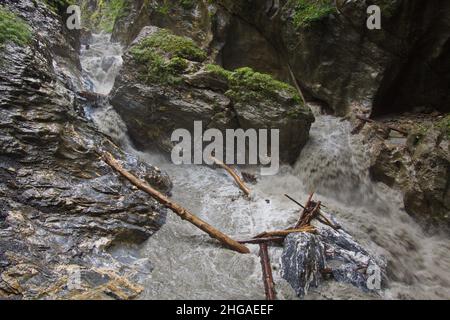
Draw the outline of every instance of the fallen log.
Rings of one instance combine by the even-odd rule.
[[[267,237],[265,238],[256,238],[245,240],[239,240],[238,242],[242,244],[252,244],[271,243],[281,243],[284,241],[284,237]]]
[[[285,237],[290,234],[293,233],[307,232],[308,233],[314,233],[316,232],[316,228],[314,226],[308,225],[300,228],[272,231],[264,232],[254,237],[254,239],[262,238],[279,237]]]
[[[321,203],[320,201],[316,203],[315,203],[311,200],[309,200],[309,202],[307,206],[306,205],[307,210],[305,210],[302,216],[298,222],[296,226],[296,228],[300,228],[302,227],[309,226],[311,223],[319,214]]]
[[[305,206],[302,206],[304,209],[301,214],[296,224],[295,223],[295,228],[300,228],[298,227],[309,225],[312,220],[310,216],[314,214],[315,208],[315,204],[312,200],[314,193],[311,193],[308,198],[306,203]]]
[[[241,253],[250,253],[250,250],[245,246],[232,239],[194,215],[186,209],[174,202],[164,195],[150,186],[150,185],[138,178],[123,168],[111,154],[107,152],[103,154],[103,160],[117,172],[138,188],[148,194],[157,201],[172,211],[184,220],[186,220],[222,243],[229,248]]]
[[[228,166],[219,160],[214,157],[211,157],[215,164],[227,171],[233,178],[239,187],[244,193],[245,195],[249,196],[251,192],[251,190],[246,186],[244,182],[233,169]]]
[[[306,106],[307,103],[304,95],[299,85],[296,77],[295,76],[289,63],[287,64],[289,72],[295,87],[298,92],[299,95],[302,100],[303,104]]]
[[[319,209],[318,215],[320,216],[315,218],[322,223],[326,225],[327,225],[335,230],[339,230],[340,228],[340,226],[335,226]],[[307,208],[300,203],[291,197],[289,195],[285,194],[286,197],[305,210]],[[322,203],[321,206],[325,207]]]
[[[288,195],[286,193],[285,196],[286,197],[292,201],[303,209],[305,210],[306,208],[300,203]]]
[[[259,243],[260,249],[259,254],[262,268],[263,278],[264,285],[265,289],[266,300],[276,300],[276,293],[273,279],[272,270],[270,263],[270,260],[268,252],[268,248],[267,243],[261,243],[260,245]]]
[[[408,132],[405,131],[395,127],[391,125],[387,125],[382,123],[380,123],[372,119],[367,118],[357,115],[356,118],[364,122],[373,123],[377,123],[389,129],[397,132],[405,136],[408,136]]]

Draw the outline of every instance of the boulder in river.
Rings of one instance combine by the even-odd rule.
[[[282,276],[294,289],[299,297],[305,296],[310,288],[317,288],[330,274],[335,281],[347,283],[367,292],[379,292],[382,282],[385,277],[386,263],[382,258],[375,257],[354,240],[349,234],[342,229],[336,230],[325,226],[317,227],[317,234],[303,233],[294,233],[287,236],[284,242],[284,250],[281,259]]]
[[[177,36],[167,30],[146,26],[125,54],[123,70],[117,80],[112,95],[111,102],[126,123],[132,139],[143,148],[155,145],[169,152],[174,144],[170,140],[173,130],[182,128],[193,132],[194,121],[202,121],[204,128],[231,129],[280,129],[280,157],[282,161],[292,163],[297,159],[309,136],[309,130],[314,118],[310,109],[304,105],[297,92],[292,86],[274,79],[268,75],[256,72],[249,68],[243,68],[232,71],[226,70],[215,64],[207,64],[206,53],[195,44],[191,39]]]

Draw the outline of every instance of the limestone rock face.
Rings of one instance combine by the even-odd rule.
[[[390,138],[386,140],[377,135],[372,135],[376,129],[369,125],[365,133],[371,147],[370,151],[372,160],[370,171],[372,178],[402,191],[404,195],[404,202],[406,211],[426,226],[435,226],[446,227],[450,226],[450,207],[449,203],[450,193],[449,183],[450,179],[450,154],[448,133],[436,125],[432,125],[426,130],[415,130],[411,126],[409,136],[400,144],[394,144]]]
[[[433,128],[416,141],[412,141],[410,145],[411,158],[415,173],[413,182],[405,192],[405,207],[407,211],[413,214],[417,219],[424,219],[424,213],[428,215],[433,223],[438,224],[443,222],[448,227],[450,227],[450,144],[449,137],[436,128]]]
[[[170,179],[158,169],[140,162],[135,158],[125,154],[87,120],[76,96],[80,81],[73,59],[77,57],[77,49],[61,35],[65,32],[60,19],[40,2],[30,1],[6,1],[5,5],[31,25],[34,35],[30,43],[22,47],[8,42],[0,51],[0,297],[33,299],[38,298],[76,298],[82,296],[123,299],[136,297],[141,290],[132,278],[137,266],[133,264],[126,266],[113,258],[107,249],[119,242],[140,243],[149,238],[165,222],[165,209],[117,176],[100,158],[101,151],[109,151],[127,168],[143,179],[160,186],[163,193],[171,189]],[[148,262],[139,266],[143,273],[151,268]]]
[[[161,59],[169,66],[180,58],[169,52],[160,49],[151,60],[139,61],[140,56],[147,57],[154,53],[142,51],[142,44],[149,40],[159,39],[161,33],[167,34],[167,30],[151,27],[145,27],[125,53],[123,69],[115,84],[111,102],[126,123],[131,136],[138,145],[145,147],[155,145],[167,151],[172,150],[173,144],[170,140],[172,132],[176,129],[186,129],[193,132],[194,121],[203,121],[203,128],[232,129],[280,129],[281,161],[292,163],[297,159],[309,136],[309,130],[314,118],[310,109],[302,104],[294,88],[250,69],[242,69],[231,72],[223,69],[216,65],[209,65],[204,58],[200,61],[196,58],[182,58],[182,69],[176,72],[166,69],[162,74],[152,75],[160,67],[155,63]],[[176,43],[182,38],[174,38]],[[175,37],[171,33],[167,37]],[[167,77],[168,81],[160,81]]]
[[[275,1],[253,1],[242,3],[224,0],[220,2],[234,13],[258,29],[264,36],[290,64],[295,75],[304,88],[316,98],[321,100],[337,114],[344,114],[355,105],[372,109],[374,114],[380,115],[397,111],[411,110],[420,105],[427,105],[443,110],[448,110],[449,93],[447,89],[450,79],[443,70],[448,70],[449,52],[448,40],[450,33],[449,19],[450,4],[446,2],[433,3],[402,0],[392,1],[336,1],[338,11],[332,1],[322,1],[322,6],[316,6],[316,10],[323,9],[324,15],[319,19],[312,20],[292,2],[278,8],[274,16],[269,6],[275,5]],[[381,8],[382,20],[382,29],[370,31],[367,27],[367,7],[372,4],[376,4]]]
[[[115,29],[115,38],[129,44],[144,26],[151,25],[170,29],[176,33],[191,37],[214,56],[217,62],[228,68],[251,67],[258,71],[272,74],[283,81],[292,81],[289,72],[289,66],[306,93],[318,100],[338,115],[344,115],[354,107],[363,107],[371,110],[378,115],[407,110],[424,105],[448,111],[450,98],[448,87],[450,83],[449,71],[450,2],[440,2],[399,0],[393,1],[317,1],[310,11],[303,11],[294,1],[285,2],[260,0],[245,1],[223,0],[212,3],[205,0],[185,8],[177,1],[171,1],[167,11],[162,10],[167,1],[153,1],[151,5],[144,1],[136,1],[130,13],[119,19]],[[380,5],[382,17],[382,30],[368,30],[367,25],[367,7],[373,4]],[[311,11],[318,14],[311,17]]]

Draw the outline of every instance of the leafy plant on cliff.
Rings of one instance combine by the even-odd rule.
[[[304,28],[310,26],[312,23],[320,20],[335,12],[335,7],[331,0],[289,0],[289,5],[294,8],[293,18],[293,22],[296,27],[302,27]]]
[[[159,30],[159,31],[145,38],[137,45],[130,50],[130,53],[137,62],[145,66],[145,70],[141,75],[143,80],[148,83],[171,84],[176,84],[181,82],[181,75],[188,67],[188,61],[203,62],[206,58],[206,53],[195,44],[191,39],[175,35],[167,30]]]
[[[24,45],[28,43],[31,39],[31,28],[24,20],[20,18],[15,14],[4,7],[0,6],[0,49],[6,42],[12,42],[18,45]]]

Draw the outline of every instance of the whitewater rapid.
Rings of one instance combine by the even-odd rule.
[[[257,184],[251,186],[255,197],[250,201],[244,199],[230,177],[220,169],[215,170],[205,166],[174,166],[168,157],[156,151],[139,151],[134,148],[127,134],[126,126],[111,106],[107,103],[101,108],[89,111],[89,115],[101,131],[108,135],[126,151],[137,156],[142,160],[159,167],[169,173],[174,185],[172,198],[219,229],[236,238],[243,238],[268,230],[283,229],[295,222],[298,215],[298,207],[283,196],[289,194],[303,203],[311,191],[316,192],[316,198],[324,203],[328,212],[334,214],[344,228],[375,255],[384,256],[388,263],[388,280],[379,296],[363,293],[349,285],[330,281],[323,283],[320,288],[311,290],[305,299],[363,299],[372,298],[395,299],[450,299],[450,242],[447,235],[426,235],[418,224],[405,212],[400,194],[382,184],[373,183],[368,175],[369,160],[364,146],[357,136],[351,136],[349,123],[333,116],[321,115],[315,106],[311,106],[316,114],[316,120],[311,130],[311,137],[294,167],[283,166],[277,176],[261,177]],[[141,299],[264,299],[264,291],[257,247],[251,245],[252,255],[241,255],[221,247],[193,226],[168,213],[167,224],[143,245],[138,247],[116,247],[112,253],[130,261],[145,257],[151,261],[153,270],[139,277],[145,288]],[[122,47],[109,41],[109,34],[95,35],[89,50],[82,49],[81,63],[91,90],[103,94],[109,94],[122,63]],[[296,299],[294,292],[279,275],[282,248],[271,248],[270,252],[278,297],[282,299]]]

